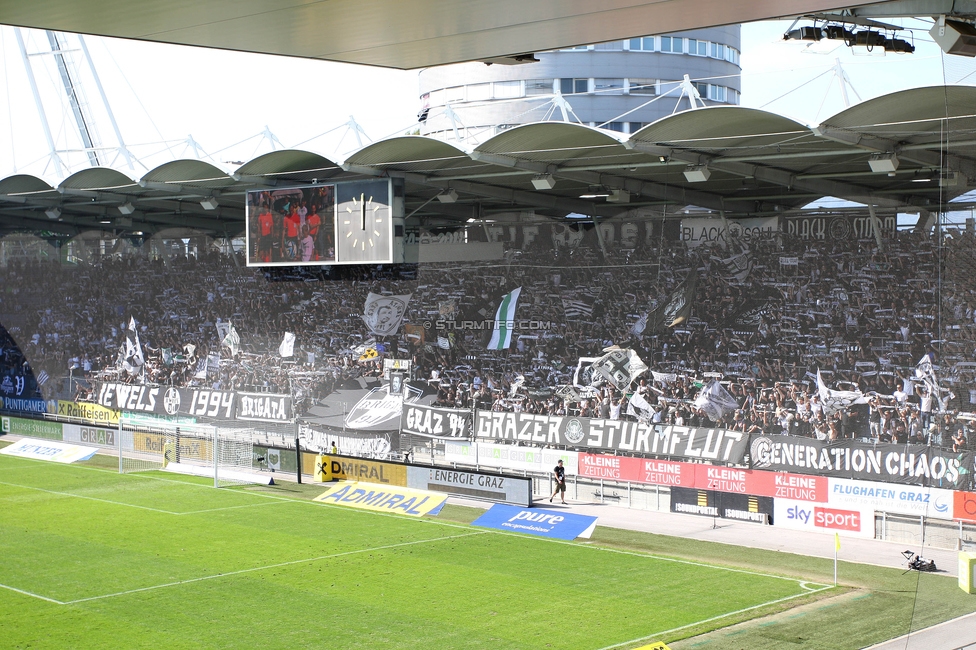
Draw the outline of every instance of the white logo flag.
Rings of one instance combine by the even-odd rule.
[[[827,388],[823,381],[819,368],[817,374],[817,382],[818,392],[825,417],[846,409],[855,404],[867,404],[867,399],[861,391],[844,391],[834,390]]]
[[[450,340],[445,336],[438,335],[437,340],[437,345],[439,348],[447,350],[450,349]]]
[[[644,312],[631,328],[630,332],[636,336],[640,336],[645,330],[647,326],[648,320],[648,313]]]
[[[289,332],[285,332],[282,341],[279,346],[278,350],[280,357],[285,358],[292,357],[294,354],[294,346],[296,338],[294,333]]]
[[[713,379],[699,394],[693,404],[696,407],[702,410],[710,420],[717,422],[723,418],[725,414],[740,407],[735,399],[718,381]]]
[[[648,370],[648,366],[642,361],[633,349],[617,349],[609,352],[598,359],[592,366],[595,380],[602,379],[611,383],[619,390],[623,390],[637,377]]]
[[[629,399],[628,410],[628,414],[637,416],[643,419],[650,418],[654,410],[651,404],[639,393],[635,392]],[[638,408],[639,412],[633,410]]]
[[[399,327],[406,312],[407,305],[413,294],[386,296],[370,292],[365,303],[363,319],[372,334],[379,336],[385,336],[395,333]]]
[[[130,317],[130,322],[126,332],[126,340],[121,351],[121,367],[131,376],[137,376],[143,372],[145,362],[135,322],[134,317]]]
[[[230,321],[218,322],[216,326],[220,340],[220,346],[229,348],[232,356],[236,356],[240,350],[240,337]]]
[[[517,302],[520,295],[521,287],[519,287],[514,290],[503,297],[496,311],[494,327],[492,335],[487,347],[488,349],[497,350],[508,349],[511,343],[513,324],[517,306]]]
[[[930,394],[936,398],[939,404],[940,409],[944,411],[946,404],[939,387],[934,365],[930,354],[926,353],[917,364],[915,374],[916,378],[921,379]]]

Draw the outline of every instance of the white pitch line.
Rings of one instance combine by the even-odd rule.
[[[270,569],[292,565],[318,561],[346,556],[428,543],[484,534],[481,530],[461,535],[455,535],[423,540],[419,540],[350,551],[291,561],[206,576],[146,587],[97,596],[83,598],[64,602],[59,604],[69,605],[98,600],[187,584]]]
[[[177,515],[182,513],[174,512],[150,507],[131,504],[93,497],[35,487],[16,484],[0,481],[0,485],[5,485],[29,490],[33,490],[61,496],[88,500],[115,505],[124,506],[151,511],[162,514]]]
[[[24,590],[23,590],[4,584],[0,584],[0,588],[38,599],[55,604],[64,605],[67,603],[60,601]]]
[[[610,650],[657,637],[662,637],[665,635],[732,616],[797,598],[833,588],[830,586],[826,586],[819,589],[782,598],[716,616],[677,627],[615,644],[598,649],[601,650]]]

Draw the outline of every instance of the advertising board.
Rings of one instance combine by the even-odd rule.
[[[55,422],[3,416],[0,420],[0,429],[5,434],[28,436],[53,440],[63,440],[63,435],[62,424],[59,422]]]
[[[776,526],[806,531],[836,533],[843,535],[870,538],[875,537],[874,519],[875,511],[869,506],[862,505],[843,508],[834,508],[825,503],[814,503],[784,499],[774,499],[774,520]]]
[[[325,503],[331,503],[369,510],[402,514],[413,516],[434,515],[438,514],[447,498],[446,494],[415,490],[403,487],[353,481],[341,481],[313,500]]]
[[[400,486],[407,487],[406,465],[339,456],[325,455],[323,464],[326,480],[351,480]]]
[[[572,540],[580,537],[589,538],[595,528],[597,517],[574,514],[561,510],[552,510],[536,508],[529,509],[506,505],[496,504],[483,515],[474,521],[472,525],[485,527],[512,532],[518,532],[565,540]]]
[[[60,442],[23,439],[0,450],[0,454],[8,455],[37,460],[44,460],[61,463],[71,463],[89,459],[97,452],[96,448],[65,444]]]
[[[116,429],[111,429],[100,427],[79,425],[75,424],[62,424],[63,441],[76,442],[103,447],[113,448],[117,446]]]
[[[445,460],[449,462],[514,470],[548,473],[552,471],[558,461],[562,460],[567,475],[578,474],[578,452],[503,444],[459,442],[447,441],[445,445]]]
[[[773,523],[773,498],[708,490],[673,487],[671,491],[671,512],[732,519],[757,523]]]
[[[57,403],[57,415],[63,417],[77,418],[87,420],[92,424],[113,426],[117,426],[119,421],[119,411],[114,409],[110,409],[101,405],[92,403],[59,400]]]
[[[407,466],[407,487],[509,503],[529,507],[532,502],[532,482],[530,478],[505,476],[443,468]]]
[[[829,478],[829,497],[827,502],[831,508],[854,510],[861,508],[870,508],[878,512],[935,518],[949,520],[953,518],[953,492],[945,489],[903,485],[888,483]]]

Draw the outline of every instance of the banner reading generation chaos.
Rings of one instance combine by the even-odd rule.
[[[969,488],[974,468],[974,456],[972,452],[957,452],[932,446],[883,443],[877,444],[847,440],[832,443],[811,438],[777,435],[773,436],[753,436],[750,445],[751,466],[756,468],[841,478],[847,478],[960,489]]]
[[[721,463],[741,464],[749,449],[748,434],[730,430],[654,424],[578,417],[538,415],[523,413],[479,411],[477,415],[476,434],[478,438],[506,442],[527,442],[545,445],[561,445],[580,448],[652,454],[678,458],[700,459]]]
[[[162,415],[186,415],[219,419],[276,422],[288,422],[294,419],[291,396],[260,393],[247,393],[196,388],[180,388],[169,386],[132,385],[117,383],[103,383],[96,386],[95,401],[102,406],[113,409]]]

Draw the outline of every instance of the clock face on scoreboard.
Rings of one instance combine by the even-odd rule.
[[[337,263],[391,263],[393,254],[393,233],[391,203],[391,185],[389,180],[373,180],[336,184],[335,251]]]

